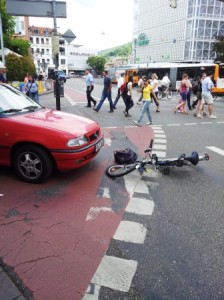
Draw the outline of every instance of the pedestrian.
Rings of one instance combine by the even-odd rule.
[[[163,77],[161,82],[162,92],[162,97],[166,97],[165,96],[168,90],[171,83],[171,82],[168,76],[168,73],[166,73],[164,77]]]
[[[108,71],[104,71],[102,75],[103,75],[104,79],[104,87],[102,93],[101,98],[98,104],[95,108],[92,108],[97,112],[98,112],[103,104],[106,98],[108,99],[110,106],[110,110],[107,112],[112,113],[114,112],[113,108],[112,95],[111,96],[112,83],[111,79],[108,74]]]
[[[143,107],[142,107],[140,115],[137,121],[134,121],[135,124],[139,126],[141,126],[141,124],[140,124],[143,118],[145,113],[147,114],[149,122],[147,122],[147,126],[148,125],[152,124],[152,119],[150,111],[151,97],[150,95],[152,95],[156,97],[153,91],[153,89],[151,85],[149,83],[147,78],[143,79],[144,84],[142,88],[143,96]]]
[[[27,84],[29,80],[29,75],[30,77],[29,73],[26,73],[26,74],[24,78],[24,84]]]
[[[181,98],[181,102],[172,110],[176,113],[178,109],[182,108],[182,112],[183,114],[187,114],[186,109],[187,94],[189,86],[188,74],[184,73],[182,76],[182,80],[181,81],[179,90]]]
[[[93,102],[93,107],[95,107],[97,102],[96,99],[95,101],[91,95],[92,92],[94,88],[94,84],[93,75],[91,73],[90,69],[86,69],[85,71],[86,77],[86,92],[87,102],[87,106],[85,107],[91,107],[91,102]]]
[[[212,90],[214,86],[214,84],[212,80],[213,74],[214,76],[213,72],[209,71],[207,74],[206,78],[202,80],[202,100],[202,104],[205,104],[205,102],[208,106],[209,118],[214,119],[218,118],[214,115],[213,114],[213,101],[214,103],[213,97],[211,93]],[[203,107],[200,107],[199,112],[201,116],[202,108]]]
[[[36,102],[39,103],[38,85],[38,83],[37,83],[32,75],[29,75],[29,77],[28,81],[25,85],[25,87],[26,95]]]
[[[207,76],[206,73],[203,73],[201,77],[197,77],[195,85],[195,88],[197,84],[197,89],[196,96],[197,98],[193,104],[192,107],[196,105],[196,111],[193,115],[199,118],[203,118],[202,114],[203,112],[203,115],[207,115],[206,114],[204,110],[204,104],[202,102],[202,79],[203,81],[206,77]]]
[[[147,76],[143,76],[139,79],[138,84],[138,92],[139,92],[142,91],[143,84],[144,84],[143,79]],[[142,92],[141,93],[141,94],[137,102],[138,105],[140,105],[141,100],[142,102],[142,96],[143,98]]]
[[[38,93],[42,93],[43,91],[43,83],[42,82],[43,78],[43,74],[41,70],[38,76]]]
[[[189,110],[192,110],[191,103],[191,99],[192,85],[191,81],[188,75],[187,81],[188,85],[187,92],[187,105]]]
[[[133,95],[133,76],[129,76],[127,86],[127,94],[124,96],[123,94],[123,99],[125,103],[126,108],[125,109],[123,112],[126,118],[127,117],[131,117],[130,113],[129,115],[129,110],[134,106]]]
[[[160,112],[160,107],[159,102],[157,97],[158,93],[158,77],[156,73],[153,73],[151,76],[151,81],[150,83],[153,89],[153,91],[156,97],[154,97],[152,93],[151,98],[153,99],[156,106],[157,107],[156,112]]]
[[[117,91],[117,95],[115,100],[113,104],[113,108],[116,109],[116,105],[117,105],[119,98],[120,100],[121,94],[120,87],[121,87],[125,80],[124,78],[125,74],[126,73],[121,73],[120,78],[118,80],[117,86],[118,90]]]
[[[4,76],[5,71],[0,71],[0,82],[5,83],[6,83],[6,80]]]

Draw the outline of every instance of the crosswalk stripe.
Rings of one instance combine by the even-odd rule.
[[[121,221],[113,237],[113,239],[122,241],[140,244],[143,244],[147,233],[147,228],[143,225],[139,223],[128,221]]]
[[[129,291],[131,285],[132,279],[136,271],[138,265],[137,261],[132,260],[128,260],[110,256],[105,255],[102,260],[96,272],[93,277],[92,282],[98,284],[98,285],[108,287],[108,288],[120,291],[127,292]]]
[[[206,147],[206,148],[219,154],[223,156],[224,156],[224,150],[221,149],[217,147],[211,146],[210,146]]]

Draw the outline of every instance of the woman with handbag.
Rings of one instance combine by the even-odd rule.
[[[36,102],[39,103],[38,85],[38,83],[37,83],[32,75],[29,75],[29,79],[25,86],[26,95],[32,99]]]

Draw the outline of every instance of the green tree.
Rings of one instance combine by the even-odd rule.
[[[31,56],[24,56],[20,58],[22,64],[22,68],[20,74],[19,80],[22,81],[23,81],[26,74],[29,73],[33,75],[35,74],[35,65]]]
[[[21,39],[11,39],[13,40],[9,40],[8,45],[9,45],[8,48],[13,51],[23,56],[25,56],[29,55],[29,49],[30,45],[29,41]]]
[[[20,74],[21,74],[22,66],[21,58],[14,54],[8,54],[5,58],[6,62],[7,74],[7,80],[10,81],[19,81],[21,77]]]
[[[10,36],[14,33],[15,23],[14,17],[10,16],[6,13],[6,9],[5,0],[0,0],[0,11],[2,19],[2,23],[4,38],[6,37],[4,36]]]
[[[103,72],[106,61],[106,59],[102,57],[98,56],[90,56],[89,58],[88,56],[87,63],[88,65],[95,70],[97,74],[99,74]]]
[[[216,57],[215,61],[218,62],[218,61],[220,62],[224,62],[224,36],[218,36],[217,38],[216,36],[216,41],[213,46],[213,51],[217,52],[216,53]]]

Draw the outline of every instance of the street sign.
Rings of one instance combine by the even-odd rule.
[[[63,35],[62,37],[69,43],[71,43],[76,37],[76,36],[69,28]]]
[[[39,0],[6,0],[6,10],[8,15],[17,16],[23,16],[40,17],[44,17],[53,18],[55,13],[55,18],[67,18],[66,7],[66,2],[61,1]],[[55,5],[55,12],[53,12],[53,1]]]

